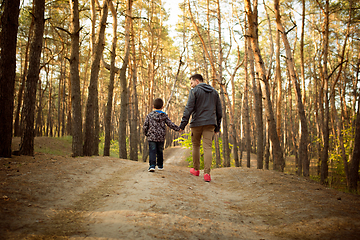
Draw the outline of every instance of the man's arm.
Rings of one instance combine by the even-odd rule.
[[[220,99],[218,94],[217,93],[216,109],[217,125],[215,129],[215,132],[219,132],[220,131],[220,127],[222,118],[222,108]]]
[[[189,94],[188,101],[184,111],[180,126],[181,129],[183,130],[185,128],[189,121],[191,113],[194,111],[195,105],[195,96],[192,89]]]

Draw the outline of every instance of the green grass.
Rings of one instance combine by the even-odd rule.
[[[50,137],[43,139],[45,138],[35,138],[35,142],[34,151],[37,152],[61,156],[67,156],[71,155],[72,147],[72,137],[70,136],[66,136],[62,137]],[[44,141],[46,141],[45,145]]]

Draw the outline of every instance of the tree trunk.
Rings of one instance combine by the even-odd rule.
[[[71,18],[71,44],[70,67],[70,72],[71,94],[71,104],[72,114],[71,118],[72,124],[71,123],[72,129],[72,157],[83,156],[83,146],[82,123],[81,100],[80,84],[79,61],[79,33],[80,29],[79,18],[79,9],[78,0],[70,0]]]
[[[63,65],[63,64],[67,64],[63,61],[62,60],[60,67],[60,77],[58,83],[58,101],[57,118],[57,137],[60,137],[61,127],[61,106],[62,104],[61,97],[63,93],[62,88],[62,83],[64,80],[65,76],[65,71]]]
[[[324,121],[323,128],[324,144],[321,161],[321,178],[320,180],[321,184],[326,184],[328,176],[328,162],[329,140],[329,103],[328,90],[329,86],[328,71],[327,67],[328,63],[328,58],[329,36],[329,17],[330,13],[329,6],[330,5],[329,0],[326,0],[325,7],[324,17],[325,19],[323,27],[324,36],[323,41],[323,65],[322,72],[324,95],[325,100],[324,105]]]
[[[21,84],[19,88],[19,90],[17,102],[17,106],[15,114],[14,131],[14,135],[15,137],[19,137],[21,136],[20,115],[21,107],[23,100],[23,95],[26,82],[26,78],[28,69],[28,64],[29,48],[31,41],[31,40],[33,33],[34,23],[34,19],[33,17],[29,28],[29,30],[28,37],[25,49],[24,69],[23,72],[21,79]]]
[[[305,26],[306,7],[306,1],[304,0],[302,0],[302,26],[301,33],[300,48],[301,66],[301,70],[302,88],[302,92],[303,102],[304,106],[306,102],[306,95],[305,76],[305,72],[304,53],[304,44]]]
[[[61,102],[62,100],[61,118],[61,123],[62,127],[61,130],[61,136],[63,137],[65,135],[66,125],[65,120],[66,102],[66,74],[67,72],[66,67],[66,63],[65,61],[65,66],[64,73],[65,73],[64,77],[62,93],[62,97]]]
[[[218,34],[218,64],[219,68],[218,73],[218,81],[220,85],[223,117],[222,119],[223,133],[223,151],[224,163],[224,167],[230,167],[230,154],[229,141],[228,124],[226,106],[225,96],[226,88],[225,90],[225,85],[223,82],[223,61],[222,40],[222,34],[221,20],[222,18],[220,8],[220,1],[218,0],[216,1],[217,7],[217,12]]]
[[[45,0],[34,0],[34,33],[32,41],[30,47],[30,55],[29,68],[27,78],[25,94],[24,103],[24,129],[21,140],[20,154],[25,155],[34,155],[34,122],[35,108],[37,85],[39,77],[40,65],[40,59],[42,50],[44,27],[44,22]]]
[[[280,38],[280,32],[276,30],[276,65],[275,76],[277,87],[277,96],[276,113],[276,117],[277,133],[280,140],[281,138],[281,133],[282,113],[282,86],[282,80],[281,71],[280,52],[281,47]],[[285,150],[285,145],[284,148]]]
[[[52,112],[52,79],[51,77],[49,81],[49,85],[48,102],[48,109],[47,124],[46,131],[45,135],[48,136],[52,136],[52,118],[51,120]]]
[[[266,105],[265,106],[267,118],[269,122],[269,135],[272,142],[273,151],[274,159],[274,170],[283,171],[285,166],[285,162],[280,144],[279,138],[276,131],[276,123],[273,110],[271,99],[270,89],[268,80],[266,77],[266,71],[264,63],[262,59],[257,36],[256,32],[257,30],[257,25],[255,20],[256,16],[252,12],[250,0],[244,0],[246,12],[249,20],[249,29],[250,35],[251,45],[254,55],[256,62],[256,66],[258,73],[259,71],[259,76],[262,82],[262,87],[265,93],[265,101]]]
[[[132,57],[132,68],[131,66],[132,74],[132,105],[133,103],[132,119],[131,123],[133,132],[131,132],[131,136],[132,140],[129,142],[131,143],[130,150],[130,159],[135,160],[133,161],[138,161],[138,155],[139,135],[138,125],[139,113],[138,107],[137,84],[137,62],[136,55],[135,40],[135,36],[133,35],[131,39]],[[134,33],[133,22],[132,18],[130,23],[131,33]]]
[[[349,18],[345,37],[344,42],[341,53],[341,55],[339,58],[339,68],[337,76],[331,88],[330,95],[331,105],[334,110],[333,114],[334,124],[334,129],[337,129],[337,135],[339,139],[339,142],[342,160],[343,160],[345,176],[346,176],[347,185],[348,187],[350,183],[349,174],[348,162],[345,150],[345,147],[343,133],[343,125],[342,121],[339,120],[338,114],[336,110],[335,99],[335,89],[338,82],[341,76],[344,62],[345,52],[350,31],[351,24],[352,8],[352,1],[350,0],[349,3]],[[343,104],[340,104],[341,108],[341,113],[343,113]],[[339,89],[341,90],[341,86]]]
[[[309,165],[308,152],[307,148],[309,135],[308,132],[308,128],[306,116],[304,107],[302,99],[301,90],[297,78],[293,56],[285,31],[281,21],[280,12],[279,0],[274,0],[274,4],[277,26],[278,31],[280,31],[285,47],[286,51],[286,58],[291,80],[292,80],[293,86],[297,98],[297,102],[298,112],[300,120],[300,131],[301,131],[299,147],[299,156],[300,164],[302,164],[303,175],[308,178],[309,174]]]
[[[131,19],[132,9],[133,0],[127,0],[126,12],[125,29],[125,54],[122,67],[120,71],[120,77],[121,95],[121,99],[119,127],[119,158],[127,159],[126,135],[127,110],[128,104],[128,94],[126,72],[129,61],[130,49],[130,23]]]
[[[221,166],[220,148],[219,143],[219,135],[221,134],[215,134],[214,140],[215,148],[216,165],[217,168],[220,168]]]
[[[250,64],[251,77],[252,81],[252,90],[254,98],[255,110],[254,112],[256,125],[256,131],[254,131],[255,138],[257,142],[257,146],[256,150],[257,156],[257,169],[263,169],[264,153],[263,129],[263,122],[262,101],[262,96],[261,92],[260,83],[257,82],[257,79],[254,70],[254,59],[253,54],[249,45],[249,39],[248,41],[248,49],[247,51]]]
[[[269,170],[270,156],[270,143],[269,134],[266,134],[270,131],[268,131],[269,125],[267,121],[265,123],[265,148],[264,152],[265,168],[267,170]]]
[[[245,70],[245,78],[244,97],[244,110],[245,130],[245,141],[246,145],[247,167],[250,168],[251,166],[250,158],[251,156],[251,145],[250,126],[249,105],[249,93],[248,95],[249,89],[249,77],[247,69],[248,69],[248,63],[250,59],[249,58],[249,51],[250,49],[248,45],[249,45],[249,41],[247,38],[245,41],[245,66],[244,64]]]
[[[37,113],[35,124],[35,137],[42,136],[42,101],[45,90],[46,92],[46,87],[44,91],[43,92],[41,88],[42,82],[41,84],[41,79],[39,79],[38,84],[39,91]]]
[[[113,5],[112,1],[109,2],[111,13],[112,11],[113,23],[113,33],[112,46],[111,53],[110,74],[110,78],[108,90],[108,96],[106,108],[105,121],[105,135],[104,152],[103,156],[110,156],[111,128],[112,107],[113,99],[114,84],[115,72],[115,59],[116,55],[117,35],[117,13]]]
[[[70,89],[72,89],[70,76],[69,75],[68,88],[67,105],[68,106],[67,111],[66,131],[66,135],[68,135],[72,136],[72,104],[71,106],[72,99],[71,101],[72,96],[71,94],[72,90]],[[81,94],[80,92],[79,94]]]
[[[234,80],[237,69],[236,69],[234,73],[229,77],[232,79],[230,79],[232,87],[232,95],[233,103],[231,103],[230,99],[229,94],[227,94],[227,98],[229,106],[230,124],[231,133],[233,148],[233,157],[235,162],[235,166],[238,167],[240,167],[240,165],[238,153],[237,131],[236,129],[235,118],[234,114],[235,114],[235,103],[236,98],[235,89],[235,82]],[[241,66],[240,64],[239,68]]]
[[[98,78],[100,67],[100,62],[102,55],[104,47],[104,35],[106,26],[106,22],[108,13],[108,1],[110,0],[105,0],[102,11],[98,34],[95,45],[94,54],[92,55],[91,66],[90,83],[88,89],[88,98],[86,106],[85,134],[83,154],[87,156],[91,156],[94,152],[94,148],[98,148],[94,145],[96,145],[98,141],[98,137],[95,133],[96,115],[96,101],[98,85]]]
[[[360,115],[359,111],[360,103],[360,99],[359,97],[358,103],[358,107],[355,125],[355,133],[354,146],[350,162],[349,163],[349,183],[348,187],[350,192],[356,193],[358,188],[357,184],[359,180],[359,171],[360,151]]]
[[[2,124],[0,124],[0,157],[11,157],[12,134],[13,122],[14,96],[14,91],[16,72],[16,47],[17,41],[18,21],[20,0],[5,0],[3,3],[3,10],[1,18],[0,55],[0,117]]]

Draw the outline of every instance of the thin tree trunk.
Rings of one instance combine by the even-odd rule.
[[[254,55],[256,63],[256,67],[259,74],[260,80],[261,78],[262,87],[265,93],[265,101],[266,105],[265,106],[267,118],[269,122],[269,132],[272,143],[274,159],[274,170],[283,171],[285,166],[285,162],[280,144],[279,138],[276,131],[276,123],[273,110],[270,93],[270,89],[268,80],[266,76],[266,71],[264,62],[262,59],[257,36],[256,32],[257,30],[256,17],[251,9],[251,5],[250,0],[244,0],[246,12],[249,20],[249,31],[250,35],[251,45]]]
[[[358,103],[358,107],[356,119],[355,124],[355,133],[354,146],[350,162],[349,163],[349,185],[348,187],[350,192],[357,192],[358,187],[359,175],[359,171],[360,151],[360,115],[359,111],[360,105],[360,99],[359,97]]]
[[[230,167],[230,155],[229,140],[228,125],[227,114],[225,96],[225,85],[223,82],[223,61],[222,40],[222,31],[221,20],[222,18],[220,8],[220,1],[218,0],[216,1],[217,7],[217,12],[218,34],[218,67],[219,65],[218,74],[218,81],[220,84],[221,97],[222,105],[223,116],[222,120],[223,132],[223,151],[224,163],[224,167]]]
[[[27,78],[24,102],[24,131],[22,135],[21,141],[20,154],[25,155],[34,155],[34,120],[35,108],[37,85],[39,77],[40,65],[40,59],[42,50],[44,27],[44,22],[45,0],[34,0],[34,33],[32,41],[30,47],[30,57],[29,68]]]
[[[297,98],[296,103],[297,101],[298,112],[300,120],[300,130],[301,136],[300,134],[299,153],[299,157],[300,165],[303,171],[303,175],[308,178],[309,174],[309,163],[307,146],[309,137],[307,121],[304,107],[302,99],[301,91],[300,87],[298,83],[292,52],[283,26],[281,21],[280,12],[279,0],[274,0],[274,4],[277,26],[278,31],[280,31],[285,47],[286,51],[286,55],[287,65],[289,70],[290,78],[293,84],[293,88],[295,89],[295,93]]]
[[[112,104],[113,102],[114,80],[115,76],[115,59],[116,55],[117,35],[117,13],[114,6],[113,5],[112,1],[109,2],[111,13],[112,11],[113,23],[113,33],[112,46],[111,53],[110,74],[110,78],[108,90],[108,96],[106,108],[105,121],[105,135],[104,152],[103,156],[110,156],[111,128]]]
[[[58,86],[58,101],[57,118],[57,137],[60,137],[61,127],[61,107],[62,103],[61,98],[63,93],[62,88],[62,84],[64,80],[65,76],[65,71],[63,65],[63,64],[67,64],[63,61],[61,62],[60,71],[60,76]]]
[[[235,167],[240,167],[239,157],[238,152],[238,148],[237,131],[235,121],[235,114],[236,96],[235,79],[236,73],[241,66],[242,66],[244,62],[244,58],[241,62],[240,51],[238,46],[237,51],[238,54],[237,59],[237,63],[235,69],[231,73],[228,67],[226,69],[230,76],[230,80],[232,88],[232,104],[231,102],[229,94],[226,95],[229,106],[229,112],[230,124],[231,132],[230,134],[232,138],[233,150],[233,156],[235,163]]]
[[[71,101],[72,95],[71,96],[72,89],[71,82],[71,78],[69,75],[68,88],[67,105],[68,106],[67,111],[66,131],[66,135],[72,135],[72,105]]]
[[[269,125],[267,121],[265,123],[265,148],[264,152],[265,168],[267,170],[269,170],[270,156],[270,143],[269,134],[266,134],[270,131],[268,131]]]
[[[328,176],[328,162],[329,140],[329,105],[328,90],[329,86],[328,71],[327,67],[328,63],[328,58],[329,36],[329,21],[330,9],[329,11],[330,5],[329,0],[326,0],[325,6],[324,15],[325,20],[323,26],[324,37],[323,48],[323,66],[322,71],[324,95],[325,100],[324,105],[324,121],[323,128],[324,144],[321,161],[321,178],[320,180],[321,184],[326,184]]]
[[[35,136],[42,136],[42,101],[45,90],[46,92],[46,87],[44,91],[43,92],[41,88],[42,82],[41,84],[41,79],[39,79],[38,84],[39,91],[37,92],[39,93],[38,100],[37,114],[35,124]]]
[[[305,77],[305,73],[304,54],[304,44],[305,26],[306,7],[306,1],[304,0],[302,0],[302,26],[301,33],[300,48],[301,66],[301,70],[302,88],[302,97],[303,103],[305,106],[306,102],[306,94]]]
[[[214,140],[215,148],[216,165],[217,168],[220,168],[221,166],[220,148],[219,143],[219,134],[215,134]]]
[[[126,12],[125,29],[125,54],[122,67],[120,71],[121,98],[119,128],[119,158],[127,159],[126,135],[127,108],[128,106],[128,89],[126,75],[127,67],[129,62],[130,48],[130,23],[131,19],[132,9],[133,0],[127,0]]]
[[[46,134],[44,135],[48,136],[50,135],[52,136],[51,132],[52,130],[51,123],[52,125],[52,118],[51,120],[52,112],[52,78],[50,78],[49,82],[49,86],[48,103],[48,110],[47,123]]]
[[[61,126],[62,124],[61,132],[61,136],[64,136],[65,134],[66,127],[65,120],[66,102],[66,75],[64,77],[62,93],[62,97],[61,102],[62,100],[62,106],[63,106],[61,110]],[[65,66],[64,73],[66,74],[67,70],[66,69],[66,63],[65,61]]]
[[[110,0],[105,0],[102,11],[98,34],[95,45],[94,54],[92,55],[91,66],[90,82],[88,90],[88,98],[86,106],[86,117],[85,128],[84,151],[84,155],[88,156],[93,155],[95,146],[98,141],[98,137],[95,133],[96,115],[96,101],[98,85],[98,78],[100,67],[100,62],[102,54],[104,47],[104,35],[106,26],[106,22],[108,13],[108,1]]]
[[[255,138],[257,142],[257,146],[256,150],[257,156],[257,169],[263,169],[264,153],[263,127],[263,122],[262,101],[262,96],[261,92],[260,83],[257,82],[257,79],[254,70],[254,59],[253,54],[249,45],[249,39],[248,41],[248,52],[247,50],[250,66],[251,75],[252,83],[252,90],[254,98],[255,110],[254,112],[256,125],[256,129],[254,132]]]
[[[277,97],[276,112],[276,116],[277,122],[276,120],[277,129],[277,133],[280,140],[281,138],[281,133],[282,113],[282,80],[281,71],[280,52],[281,47],[280,38],[280,32],[276,30],[276,65],[275,76],[277,87]],[[285,150],[285,145],[284,148]]]
[[[26,82],[26,78],[28,69],[28,64],[29,48],[31,41],[32,36],[33,34],[34,22],[34,18],[32,18],[31,23],[29,29],[28,37],[25,49],[24,69],[23,71],[21,83],[19,90],[17,102],[17,106],[15,115],[14,130],[14,136],[16,137],[20,137],[21,135],[20,116],[21,107],[23,100],[23,95]]]
[[[345,176],[346,176],[347,186],[349,186],[350,182],[349,175],[349,171],[348,162],[346,154],[345,149],[344,139],[342,129],[343,131],[343,126],[342,121],[339,120],[338,114],[336,110],[335,99],[335,87],[339,80],[341,76],[343,67],[345,54],[347,43],[348,38],[350,33],[352,10],[352,1],[350,0],[349,3],[349,16],[347,28],[343,46],[342,48],[341,55],[339,59],[340,61],[339,65],[340,64],[337,76],[333,84],[332,85],[330,93],[331,105],[334,110],[333,114],[334,118],[334,124],[335,124],[334,128],[337,129],[337,134],[339,139],[339,143],[340,147],[342,160],[343,160]],[[341,112],[343,112],[342,109],[341,107]],[[343,106],[342,104],[339,105]]]
[[[13,115],[14,103],[14,91],[16,72],[16,47],[17,41],[18,21],[20,0],[6,0],[2,3],[3,7],[2,10],[3,10],[1,18],[0,55],[0,117],[2,124],[0,124],[0,157],[4,157],[8,158],[11,157],[12,149],[11,147],[12,143]]]
[[[79,60],[79,34],[80,28],[79,19],[78,0],[70,0],[71,18],[71,44],[70,67],[70,72],[71,94],[71,104],[72,114],[71,118],[72,124],[71,123],[72,139],[72,157],[83,156],[83,146],[82,123],[81,98],[80,85]]]
[[[239,150],[240,166],[242,166],[243,155],[245,140],[244,135],[244,124],[245,126],[244,119],[244,111],[245,93],[243,92],[242,94],[240,108],[239,110],[240,114],[240,139],[239,144],[240,148]],[[245,50],[244,61],[244,66],[245,80],[248,76],[247,67],[247,59],[245,58],[247,53]],[[245,42],[246,44],[246,41]]]
[[[250,126],[249,105],[249,93],[248,95],[249,89],[249,76],[247,71],[248,67],[248,63],[250,59],[251,62],[251,58],[249,58],[249,52],[250,50],[249,45],[249,41],[247,38],[245,41],[245,78],[244,97],[244,110],[245,130],[245,136],[247,163],[247,167],[250,168],[251,166],[251,154],[250,156],[251,150],[251,145]],[[252,64],[249,65],[252,66]]]
[[[132,19],[131,20],[130,25],[132,36],[131,40],[132,60],[132,99],[133,107],[132,116],[132,120],[130,124],[132,124],[133,133],[131,133],[132,139],[130,149],[130,159],[135,160],[133,161],[138,161],[138,146],[140,142],[139,139],[138,121],[139,115],[138,105],[137,86],[137,62],[136,55],[135,40],[133,24],[134,23]]]

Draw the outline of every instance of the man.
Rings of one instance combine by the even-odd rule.
[[[199,176],[200,162],[200,151],[201,137],[203,137],[204,161],[204,179],[207,183],[211,181],[210,172],[212,161],[212,142],[214,134],[220,131],[220,126],[222,115],[222,111],[221,104],[218,92],[211,86],[203,82],[203,77],[199,74],[195,74],[190,77],[190,83],[192,88],[190,91],[187,104],[184,111],[180,126],[183,131],[189,120],[191,114],[192,118],[190,124],[193,149],[192,151],[193,163],[194,168],[190,168],[190,173],[195,176]]]

